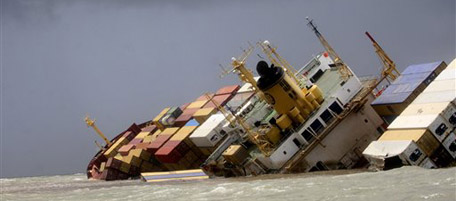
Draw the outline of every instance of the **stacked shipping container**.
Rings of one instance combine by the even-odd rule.
[[[425,89],[446,66],[445,62],[435,62],[423,64],[413,65],[406,68],[400,76],[375,100],[371,104],[378,114],[391,122],[397,116]]]
[[[380,137],[378,141],[371,143],[370,147],[363,152],[367,158],[372,158],[378,150],[372,147],[380,147],[387,143],[393,143],[390,141],[399,141],[410,140],[414,142],[418,148],[411,154],[407,160],[402,162],[425,167],[444,167],[455,162],[456,156],[456,137],[454,133],[456,122],[456,76],[455,72],[456,60],[453,60],[448,67],[443,70],[423,91],[412,103],[405,108],[402,112],[389,126],[387,131]],[[422,155],[426,157],[419,163],[410,159],[417,159],[416,155]],[[418,74],[426,68],[418,68]],[[406,70],[405,73],[414,74],[410,70]],[[385,148],[389,150],[394,148]]]
[[[203,95],[199,97],[194,101],[183,105],[179,107],[171,107],[163,109],[151,122],[142,124],[143,128],[140,131],[138,128],[129,130],[115,140],[113,144],[103,153],[104,162],[97,162],[101,179],[108,180],[125,179],[138,176],[142,172],[174,170],[180,170],[198,168],[213,151],[216,144],[212,147],[198,146],[191,140],[191,137],[201,124],[207,124],[203,128],[211,125],[212,120],[205,122],[215,116],[218,122],[217,126],[222,127],[222,123],[226,123],[224,116],[220,114],[216,115],[218,105],[224,107],[236,94],[240,87],[236,85],[224,87],[218,90],[215,94]],[[242,95],[237,98],[233,105],[238,104],[246,95]],[[254,93],[248,92],[250,97]]]

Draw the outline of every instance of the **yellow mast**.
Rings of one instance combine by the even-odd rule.
[[[278,48],[273,47],[270,43],[269,41],[265,40],[265,41],[256,43],[261,47],[261,48],[264,54],[265,53],[266,54],[271,62],[272,63],[276,66],[278,66],[283,67],[289,76],[293,78],[296,83],[300,83],[297,77],[295,76],[297,72],[284,58],[280,56],[276,50]],[[273,56],[274,54],[275,58]]]
[[[111,144],[110,142],[105,136],[99,129],[95,124],[95,120],[92,120],[88,117],[90,116],[86,116],[84,120],[86,123],[88,127],[92,127],[99,136],[105,141],[108,146]]]
[[[214,100],[210,98],[210,96],[206,93],[205,95],[217,108],[225,117],[225,118],[232,126],[236,125],[236,121],[247,133],[247,135],[250,141],[257,145],[257,146],[262,153],[266,156],[270,156],[272,152],[274,147],[273,146],[268,140],[264,139],[264,135],[262,135],[257,132],[252,130],[249,125],[246,124],[244,119],[238,116],[234,115]]]
[[[317,29],[318,28],[314,25],[313,20],[310,20],[307,16],[306,19],[308,22],[309,27],[312,29],[331,58],[334,62],[334,67],[338,67],[341,75],[344,80],[347,80],[352,74],[351,72],[336,52],[329,44],[322,35]]]
[[[257,86],[256,81],[254,78],[253,74],[250,70],[245,67],[245,62],[248,56],[252,53],[254,48],[253,46],[249,46],[249,48],[243,52],[245,53],[238,58],[232,57],[232,61],[231,64],[233,68],[229,71],[225,71],[225,75],[229,73],[233,72],[237,73],[242,82],[250,83],[256,92],[260,92]]]
[[[396,69],[396,65],[395,64],[384,51],[380,46],[367,31],[365,33],[372,42],[376,50],[376,52],[382,62],[382,63],[384,67],[382,73],[382,77],[384,77],[390,82],[395,80],[400,74],[400,72]]]
[[[243,119],[237,116],[233,115],[211,99],[212,102],[216,105],[218,110],[224,114],[225,118],[233,125],[236,121],[247,133],[248,137],[250,141],[257,145],[259,149],[264,155],[268,156],[272,153],[273,149],[273,145],[269,141],[264,139],[264,136],[260,135],[258,132],[254,131],[247,125]],[[265,100],[263,93],[259,89],[255,80],[253,74],[250,70],[245,67],[245,62],[247,58],[253,51],[254,47],[250,45],[249,49],[245,50],[243,54],[238,58],[232,57],[232,61],[231,64],[233,68],[230,71],[224,70],[222,77],[229,73],[233,72],[237,73],[241,81],[251,84],[254,90],[261,99]]]

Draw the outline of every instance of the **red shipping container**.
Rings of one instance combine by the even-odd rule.
[[[130,176],[130,175],[119,171],[118,174],[117,178],[121,180],[125,180],[129,178]]]
[[[130,131],[125,132],[122,136],[123,138],[124,136],[127,140],[131,141],[136,135],[136,134]]]
[[[118,176],[119,173],[120,172],[114,169],[107,168],[102,172],[101,177],[101,179],[108,181],[116,180]]]
[[[136,136],[141,130],[137,125],[133,123],[127,130],[128,131],[130,131],[133,132]]]
[[[138,176],[140,173],[140,169],[139,167],[131,166],[129,172],[130,175],[134,176]]]
[[[152,125],[142,128],[141,132],[142,131],[143,132],[147,132],[152,133],[156,131],[157,129],[158,128],[154,125]]]
[[[122,146],[118,151],[121,155],[125,156],[128,155],[128,154],[130,150],[135,148],[135,145],[133,144],[129,144]]]
[[[122,163],[122,161],[118,160],[113,157],[111,157],[107,160],[106,164],[106,168],[117,169],[119,169]]]
[[[162,146],[165,147],[172,147],[183,156],[184,155],[190,150],[190,147],[183,141],[168,141],[167,143]]]
[[[189,105],[192,103],[186,103],[184,104],[179,107],[182,111],[185,110],[188,106]]]
[[[172,137],[168,135],[159,135],[156,140],[150,143],[146,148],[146,149],[149,153],[153,154],[164,144]]]
[[[135,148],[140,149],[148,150],[147,149],[147,148],[150,143],[140,143],[136,145]]]
[[[173,135],[158,135],[157,138],[152,142],[161,142],[163,143],[169,140],[172,136]]]
[[[199,110],[199,108],[188,108],[186,109],[185,109],[181,115],[181,116],[184,115],[191,115],[191,116]]]
[[[214,101],[221,106],[227,105],[225,104],[234,96],[231,94],[225,94],[223,95],[218,95],[214,96],[213,101],[210,101],[202,108],[213,108],[217,106],[212,102]]]
[[[128,143],[131,144],[136,145],[142,142],[143,139],[136,139],[138,138],[132,140]]]
[[[216,93],[216,95],[229,94],[233,94],[237,92],[240,88],[240,86],[238,85],[229,85],[231,86],[226,86],[219,89]]]
[[[183,114],[179,116],[175,121],[174,126],[177,127],[183,127],[190,119],[191,121],[192,115],[185,115]]]
[[[152,142],[146,147],[146,151],[152,154],[153,154],[165,143],[163,142]]]
[[[160,162],[165,163],[175,163],[179,161],[190,149],[190,147],[183,141],[167,141],[155,154],[156,157]]]
[[[204,94],[197,98],[195,101],[197,101],[210,100],[214,95],[213,93],[208,93],[207,95],[209,96],[209,100],[208,98],[206,95],[207,94]]]
[[[167,146],[163,146],[155,153],[156,159],[163,163],[175,163],[179,161],[183,156],[175,149],[172,147]]]

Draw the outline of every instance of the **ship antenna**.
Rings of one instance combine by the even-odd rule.
[[[333,60],[334,64],[331,64],[330,67],[337,67],[341,76],[344,80],[347,80],[352,74],[351,72],[343,61],[333,48],[330,45],[323,36],[318,30],[312,19],[311,20],[309,17],[305,17],[308,22],[307,24],[312,30],[320,41],[322,45],[332,60]]]

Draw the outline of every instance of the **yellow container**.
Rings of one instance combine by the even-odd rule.
[[[168,108],[164,108],[153,120],[153,122],[157,122],[166,114],[168,114],[166,113],[170,110],[169,106]]]
[[[102,162],[100,165],[99,170],[100,172],[104,171],[106,164],[106,162]]]
[[[177,127],[169,127],[171,128],[167,128],[163,130],[160,134],[161,135],[173,135],[181,128]]]
[[[166,115],[166,114],[170,109],[169,107],[164,109],[152,120],[154,125],[156,125],[158,129],[163,130],[165,128],[163,124],[160,121],[161,118]]]
[[[148,152],[142,149],[132,149],[134,150],[130,150],[129,155],[131,155],[139,158],[143,160],[149,161],[150,160],[151,154]]]
[[[170,139],[170,140],[175,141],[181,141],[186,139],[192,134],[195,129],[196,131],[197,126],[184,126],[175,133]]]
[[[196,101],[191,103],[191,104],[186,107],[189,108],[201,108],[210,100],[199,100],[201,101]]]
[[[266,135],[268,139],[271,143],[276,144],[279,142],[281,137],[279,128],[275,127],[277,126],[272,126],[268,132],[267,131]]]
[[[222,155],[225,159],[226,160],[234,164],[241,165],[249,156],[249,155],[246,149],[240,145],[232,145],[226,149],[222,154]]]
[[[128,143],[128,139],[124,138],[126,137],[122,137],[120,138],[112,145],[111,146],[106,152],[105,150],[104,156],[108,157],[107,158],[115,156],[117,153],[118,149],[120,149],[120,147]]]
[[[158,130],[153,134],[152,135],[152,141],[151,142],[155,141],[156,138],[160,135],[162,131]]]
[[[154,165],[152,163],[145,161],[143,161],[141,165],[140,170],[142,172],[147,172],[154,171],[156,169]]]
[[[320,107],[320,105],[317,101],[315,95],[309,92],[306,95],[306,97],[307,101],[308,101],[313,105],[315,109]]]
[[[177,166],[178,164],[181,168],[182,166],[182,169],[185,169],[191,166],[189,165],[192,163],[188,162],[185,158],[180,159],[177,163]]]
[[[208,118],[213,114],[217,112],[218,111],[214,108],[203,108],[201,109],[200,109],[196,112],[193,115],[194,119],[200,124],[204,123],[207,119]]]
[[[321,104],[324,100],[322,91],[321,90],[318,86],[314,84],[309,90],[311,94],[312,93],[315,97],[316,101]]]
[[[309,114],[309,113],[307,109],[304,110],[304,113],[300,113],[297,107],[295,107],[287,114],[289,114],[289,118],[293,120],[295,122],[299,123],[303,123],[306,117],[307,118]]]
[[[130,151],[130,154],[128,156],[124,157],[122,161],[124,161],[124,162],[136,167],[140,167],[142,160],[138,157],[132,155]]]
[[[163,163],[163,166],[167,169],[171,171],[173,170],[177,170],[181,167],[176,164],[170,163]]]
[[[199,159],[198,158],[198,157],[193,151],[189,151],[189,153],[188,151],[184,157],[187,161],[191,162],[191,163]]]
[[[281,114],[277,120],[276,122],[279,127],[284,130],[285,129],[289,128],[291,126],[292,122],[290,118],[285,114]]]
[[[130,167],[131,169],[131,164],[130,164],[123,162],[120,167],[119,169],[120,171],[125,173],[129,173]]]
[[[439,141],[435,138],[433,134],[426,129],[402,129],[398,130],[388,130],[380,137],[378,141],[401,140],[412,140],[417,143],[417,145],[424,151],[427,156],[431,156],[434,152],[439,146],[440,145]]]
[[[316,99],[314,95],[310,92],[309,91],[306,95],[306,100],[310,102],[314,101]]]
[[[135,135],[135,139],[143,139],[150,134],[148,133],[150,132],[140,132],[136,137]]]
[[[123,160],[123,156],[120,154],[116,154],[114,157],[114,159],[122,161]]]
[[[199,147],[199,148],[203,155],[204,154],[206,156],[207,156],[211,155],[214,150],[214,148],[203,147]]]
[[[149,143],[153,141],[154,137],[153,135],[150,135],[145,137],[144,136],[143,143]]]

